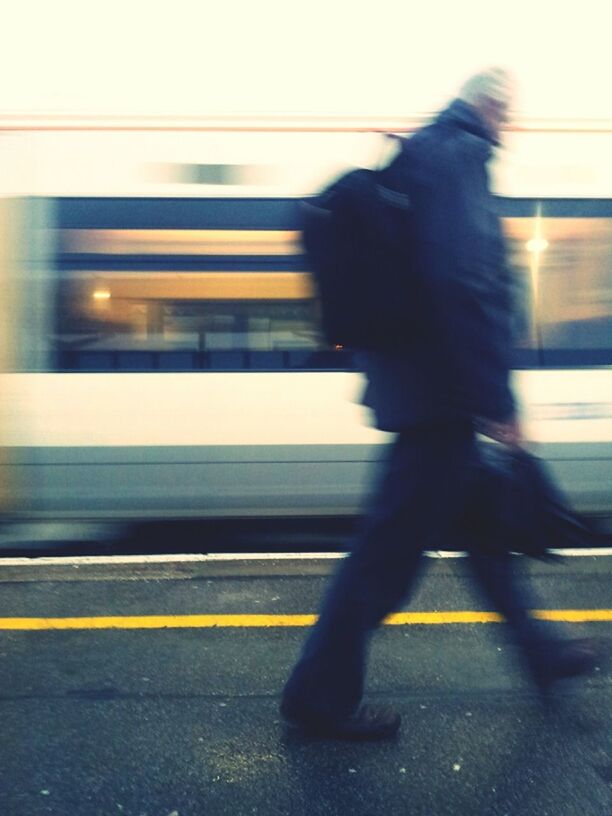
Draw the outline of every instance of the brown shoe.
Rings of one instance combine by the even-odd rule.
[[[366,704],[362,704],[355,713],[343,719],[337,720],[330,720],[291,710],[285,705],[281,705],[281,713],[289,725],[296,727],[308,734],[319,737],[343,740],[366,741],[382,740],[393,737],[398,731],[401,721],[400,714],[390,707]]]

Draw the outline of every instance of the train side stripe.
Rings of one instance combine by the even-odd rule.
[[[219,615],[204,614],[198,615],[105,616],[87,617],[10,617],[0,618],[0,631],[16,630],[25,631],[60,630],[197,628],[233,628],[305,627],[312,625],[318,617],[313,614],[301,614],[279,615],[251,614]],[[501,623],[502,616],[492,611],[463,611],[437,611],[403,612],[390,615],[384,622],[389,625],[439,625]],[[541,620],[576,623],[612,621],[612,609],[549,609],[532,611],[533,616]]]

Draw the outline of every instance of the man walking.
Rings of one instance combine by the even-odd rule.
[[[335,738],[378,739],[394,735],[400,724],[399,714],[388,707],[361,704],[368,639],[374,628],[406,598],[416,578],[423,550],[440,548],[452,537],[453,527],[474,488],[477,461],[476,430],[505,445],[520,446],[521,431],[509,382],[509,357],[512,347],[511,285],[505,264],[503,239],[488,182],[487,165],[506,119],[512,96],[512,81],[502,69],[489,69],[469,78],[456,98],[433,122],[405,141],[395,168],[412,201],[416,220],[418,268],[422,317],[411,341],[404,349],[364,353],[363,367],[368,381],[364,401],[373,411],[378,428],[397,434],[365,525],[349,557],[345,559],[326,596],[318,622],[311,631],[282,695],[281,711],[287,720],[310,732]],[[517,584],[509,554],[489,554],[475,540],[469,550],[475,576],[496,608],[505,616],[523,652],[534,680],[543,691],[560,678],[593,670],[596,656],[588,642],[561,640],[528,615],[529,602]]]

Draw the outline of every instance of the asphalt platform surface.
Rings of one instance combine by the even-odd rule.
[[[501,622],[447,623],[445,614],[456,611],[490,611],[472,588],[466,558],[430,558],[429,568],[406,610],[439,613],[427,622],[382,626],[373,639],[367,697],[397,706],[404,718],[401,733],[389,742],[361,744],[314,739],[286,727],[278,714],[279,693],[307,631],[297,616],[315,614],[335,559],[193,558],[184,560],[46,559],[0,562],[0,816],[203,816],[256,814],[285,816],[407,814],[421,816],[612,816],[612,683],[606,662],[586,681],[568,683],[559,689],[553,708],[542,708]],[[555,565],[520,559],[520,567],[536,589],[538,608],[549,612],[588,611],[584,621],[564,624],[572,636],[609,637],[612,624],[612,557],[605,555],[569,557]]]

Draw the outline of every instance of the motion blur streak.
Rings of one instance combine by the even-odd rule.
[[[12,466],[16,460],[16,451],[12,448],[9,420],[10,409],[7,397],[9,391],[7,373],[15,369],[15,345],[14,340],[16,328],[17,300],[20,293],[19,287],[21,250],[19,238],[20,203],[18,199],[0,196],[0,392],[3,396],[0,400],[0,513],[10,507],[14,499],[15,487],[12,477],[13,470]]]

